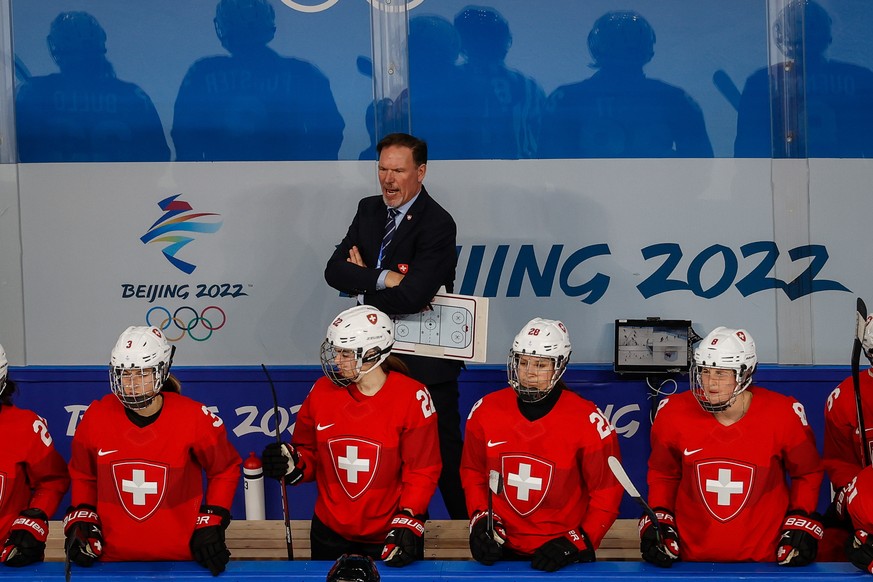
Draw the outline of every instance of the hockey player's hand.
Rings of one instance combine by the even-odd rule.
[[[823,537],[824,532],[821,521],[821,516],[815,512],[808,514],[802,510],[793,510],[788,513],[782,527],[782,534],[776,552],[776,562],[782,566],[806,566],[815,560],[818,548],[818,543]]]
[[[88,567],[101,557],[104,543],[101,522],[95,507],[87,504],[82,504],[68,508],[64,521],[65,549],[71,561],[79,566]]]
[[[507,538],[506,530],[499,515],[493,514],[493,535],[489,535],[487,531],[487,512],[480,510],[474,513],[470,523],[470,535],[469,539],[471,554],[475,560],[485,565],[492,565],[502,557],[502,547]]]
[[[531,565],[535,569],[549,572],[553,572],[573,563],[582,562],[592,562],[596,560],[594,550],[585,532],[580,528],[576,528],[559,537],[551,539],[538,548],[533,554]]]
[[[206,568],[215,576],[224,571],[231,556],[225,542],[225,531],[231,520],[231,516],[228,510],[219,506],[203,505],[200,509],[189,545],[193,558],[197,563]]]
[[[662,543],[658,543],[658,532],[649,517],[645,515],[640,519],[638,527],[641,541],[640,548],[643,559],[648,562],[660,567],[671,567],[674,562],[680,560],[681,555],[679,534],[675,524],[675,518],[671,511],[661,508],[655,508],[655,514],[659,522],[659,531]]]
[[[401,511],[395,515],[391,522],[391,529],[387,537],[382,551],[381,558],[386,565],[399,567],[408,565],[417,559],[422,559],[424,552],[424,522],[409,511]]]
[[[864,530],[856,530],[853,535],[848,540],[846,546],[846,555],[849,561],[858,568],[863,571],[873,574],[873,536],[871,536]]]
[[[262,454],[262,461],[264,473],[267,477],[280,480],[284,477],[287,485],[294,485],[303,480],[305,464],[296,448],[291,444],[280,444],[272,441],[264,450]]]
[[[42,510],[35,508],[23,510],[12,524],[8,537],[0,554],[0,561],[9,566],[17,567],[43,561],[48,533],[48,517]]]

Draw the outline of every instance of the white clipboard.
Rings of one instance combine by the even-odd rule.
[[[441,293],[432,298],[430,309],[418,313],[391,317],[395,323],[395,343],[391,352],[395,353],[452,359],[474,362],[485,362],[487,354],[488,298],[481,297]]]

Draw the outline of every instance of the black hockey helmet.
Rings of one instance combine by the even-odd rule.
[[[327,576],[326,582],[380,582],[380,575],[372,558],[363,555],[355,554],[343,554],[333,565]]]

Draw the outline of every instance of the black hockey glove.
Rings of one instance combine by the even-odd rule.
[[[102,556],[104,542],[101,521],[96,512],[96,508],[87,504],[80,504],[75,507],[68,508],[67,513],[64,519],[65,549],[71,561],[79,566],[88,567]]]
[[[296,448],[291,444],[272,442],[264,450],[262,454],[262,461],[264,473],[267,477],[280,480],[284,477],[287,485],[294,485],[298,483],[303,479],[305,464]]]
[[[873,574],[873,538],[864,530],[856,530],[853,535],[848,540],[846,546],[846,555],[849,561],[858,568],[863,571]]]
[[[474,513],[470,523],[470,535],[469,539],[471,554],[476,561],[489,566],[502,558],[502,547],[507,538],[506,530],[499,515],[493,514],[493,535],[489,535],[487,531],[487,512],[480,510]]]
[[[203,505],[197,518],[194,531],[191,537],[189,545],[193,558],[197,563],[206,568],[215,576],[224,571],[231,556],[225,542],[225,531],[231,520],[230,512],[226,509],[218,506]]]
[[[535,551],[532,558],[531,565],[534,569],[550,572],[556,571],[573,563],[582,562],[592,562],[596,560],[594,550],[587,535],[580,527],[569,531],[561,537],[554,538],[546,542]]]
[[[815,560],[818,548],[818,543],[823,537],[824,531],[821,522],[821,516],[815,512],[809,514],[802,510],[793,510],[788,512],[782,527],[782,535],[776,551],[776,560],[778,565],[785,566],[806,566]]]
[[[424,524],[421,519],[406,511],[401,511],[395,515],[391,522],[391,529],[387,537],[382,551],[381,558],[386,565],[400,567],[405,566],[418,559],[423,559],[424,551]]]
[[[666,568],[671,567],[673,562],[681,560],[680,540],[674,516],[671,512],[663,508],[655,508],[654,511],[659,523],[659,529],[654,528],[651,520],[647,515],[643,515],[639,521],[640,543],[641,554],[644,560],[657,566]],[[658,530],[661,538],[661,543],[658,542]]]
[[[835,492],[832,500],[822,518],[822,524],[825,529],[835,528],[850,532],[855,531],[852,522],[846,507],[847,497],[846,491],[847,487],[843,487]]]
[[[12,524],[8,537],[0,554],[0,561],[6,565],[15,567],[24,566],[36,562],[42,562],[44,558],[48,528],[48,517],[43,511],[37,508],[31,508],[22,511]]]

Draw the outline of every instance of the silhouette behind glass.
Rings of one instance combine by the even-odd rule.
[[[559,87],[548,98],[540,143],[539,158],[651,158],[674,157],[696,158],[713,157],[713,152],[700,107],[684,90],[661,81],[647,78],[642,69],[654,57],[655,32],[642,16],[633,11],[618,11],[605,14],[596,21],[588,36],[588,47],[597,71],[590,79]]]
[[[478,120],[471,120],[466,110],[467,89],[461,83],[461,77],[457,64],[460,52],[460,40],[453,25],[443,17],[431,15],[422,15],[411,18],[409,22],[410,96],[411,125],[416,136],[428,142],[428,159],[466,159],[472,156],[472,124]],[[405,96],[401,96],[394,105],[403,112]]]
[[[96,19],[88,12],[63,12],[53,20],[47,40],[50,53],[61,72],[43,76],[31,77],[18,88],[16,99],[16,113],[19,159],[23,162],[103,162],[126,161],[169,161],[170,153],[159,117],[151,100],[137,85],[119,80],[106,56],[106,33]]]
[[[832,41],[832,21],[827,12],[817,3],[810,0],[794,0],[787,5],[775,20],[773,28],[776,44],[786,61],[754,72],[746,81],[739,105],[734,157],[873,157],[873,71],[857,65],[828,59],[825,54]],[[793,107],[786,107],[784,103],[793,103]]]
[[[214,23],[218,39],[230,55],[207,57],[199,60],[190,67],[182,83],[176,100],[172,135],[178,161],[283,160],[336,160],[343,138],[344,122],[337,108],[328,80],[317,67],[303,60],[281,56],[267,46],[276,32],[274,8],[267,0],[221,0],[217,5]]]
[[[536,81],[506,66],[504,61],[513,40],[508,23],[498,11],[491,7],[468,6],[455,16],[454,25],[461,39],[461,53],[465,61],[459,69],[468,94],[466,108],[473,129],[470,146],[472,157],[513,159],[534,157],[536,152],[536,139],[539,133],[539,123],[545,102],[545,93]]]

